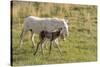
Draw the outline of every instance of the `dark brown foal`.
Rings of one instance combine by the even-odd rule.
[[[53,41],[60,36],[60,35],[62,28],[59,28],[58,31],[54,32],[42,31],[41,30],[39,37],[40,35],[40,42],[38,43],[35,53],[34,54],[35,56],[38,50],[40,44],[41,46],[42,55],[43,53],[42,45],[47,38],[48,40],[49,38],[50,42],[49,55],[51,53],[52,41]],[[61,51],[57,43],[56,45],[59,50],[61,55]]]

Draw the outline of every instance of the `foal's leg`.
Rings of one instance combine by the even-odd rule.
[[[44,42],[44,40],[41,40],[37,45],[36,51],[34,52],[34,55],[36,55],[37,51],[38,51],[39,45],[41,45],[42,48],[42,43]],[[42,49],[41,50],[42,50]],[[43,51],[42,51],[43,52]]]
[[[51,53],[52,45],[52,41],[50,41],[50,45],[49,52],[49,56]]]
[[[35,50],[34,54],[35,56],[37,52],[40,44],[42,42],[40,41],[37,45],[36,52]]]

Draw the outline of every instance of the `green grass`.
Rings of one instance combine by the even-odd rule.
[[[92,5],[91,6],[83,5],[76,5],[68,4],[64,5],[62,4],[58,4],[44,3],[37,3],[42,7],[37,6],[36,4],[28,2],[25,2],[23,3],[27,5],[20,4],[23,2],[20,2],[20,3],[15,1],[12,10],[13,10],[12,15],[12,49],[12,62],[14,66],[18,65],[32,65],[49,64],[67,63],[83,62],[87,62],[96,61],[97,59],[97,28],[96,30],[97,22],[97,18],[96,10],[97,10],[96,6]],[[17,48],[19,45],[19,38],[20,32],[21,34],[23,20],[25,16],[29,16],[27,15],[33,15],[41,17],[51,17],[55,16],[61,18],[66,15],[68,16],[69,21],[68,26],[69,24],[69,36],[68,38],[67,36],[65,41],[61,41],[63,40],[59,39],[59,45],[62,51],[62,55],[61,57],[57,49],[57,48],[52,47],[52,52],[50,56],[48,54],[49,49],[44,48],[44,55],[42,55],[40,49],[36,56],[33,55],[34,51],[35,52],[32,48],[31,39],[30,41],[29,34],[31,33],[27,33],[27,35],[25,37],[23,45],[21,49],[19,50],[17,50]],[[38,43],[38,36],[36,36],[35,39],[36,43]],[[46,11],[47,7],[51,8]],[[36,9],[36,7],[40,7],[38,9]],[[23,11],[21,11],[21,8],[23,8]],[[46,7],[44,7],[45,5],[48,6]],[[28,6],[29,8],[27,8]],[[30,9],[28,10],[26,9]],[[37,11],[35,10],[39,10]],[[26,12],[28,11],[28,13]],[[38,12],[38,14],[36,13]]]

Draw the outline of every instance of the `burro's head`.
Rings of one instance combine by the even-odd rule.
[[[62,22],[61,28],[62,26],[61,37],[64,41],[65,39],[65,38],[69,36],[68,25],[68,20],[65,21],[64,19]]]

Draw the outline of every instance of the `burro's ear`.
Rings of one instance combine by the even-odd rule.
[[[66,16],[65,15],[64,19],[66,23],[70,22],[68,21],[68,17]]]
[[[66,16],[64,16],[65,21],[67,19],[69,18]]]

